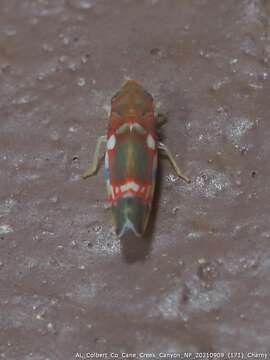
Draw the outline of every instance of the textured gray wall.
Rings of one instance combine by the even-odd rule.
[[[114,1],[98,0],[1,0],[0,9],[0,301],[0,359],[17,360],[58,360],[75,359],[77,351],[86,357],[86,352],[151,352],[220,351],[266,352],[270,350],[269,331],[270,276],[269,172],[270,134],[269,115],[270,1],[248,0],[120,0]],[[177,178],[169,163],[163,159],[151,239],[140,242],[120,243],[113,233],[101,170],[95,178],[82,180],[81,175],[92,158],[97,137],[106,131],[110,98],[126,78],[133,78],[141,82],[154,97],[158,110],[166,115],[168,122],[164,127],[164,142],[168,144],[185,173],[193,178],[190,187]]]

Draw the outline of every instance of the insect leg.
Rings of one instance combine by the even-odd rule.
[[[167,124],[167,119],[166,115],[165,115],[162,113],[157,113],[156,118],[157,126],[156,124],[158,131],[166,122]]]
[[[158,144],[158,149],[163,150],[170,161],[178,176],[184,180],[185,182],[190,183],[191,181],[191,179],[183,174],[175,161],[173,156],[170,151],[166,145],[160,142]]]
[[[81,177],[86,178],[92,176],[97,170],[99,162],[99,156],[100,152],[101,144],[106,142],[107,138],[106,136],[100,136],[97,141],[93,160],[89,167],[84,173]]]

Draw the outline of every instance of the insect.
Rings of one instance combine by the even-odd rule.
[[[116,234],[121,237],[130,231],[139,237],[145,233],[150,215],[155,187],[158,157],[158,151],[164,152],[172,164],[178,176],[188,183],[190,183],[190,179],[181,172],[167,146],[157,140],[157,118],[154,113],[153,98],[139,83],[133,80],[128,80],[123,85],[119,91],[114,95],[111,101],[111,113],[107,136],[102,136],[98,138],[93,160],[90,166],[83,175],[84,178],[94,175],[98,168],[101,145],[106,142],[105,161],[105,167],[104,172],[109,201],[111,205],[113,222]]]

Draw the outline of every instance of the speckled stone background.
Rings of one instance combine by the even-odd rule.
[[[89,353],[121,352],[167,354],[204,352],[220,352],[241,351],[247,359],[250,352],[263,354],[270,350],[270,225],[269,221],[270,89],[269,83],[270,39],[270,2],[266,0],[110,0],[0,0],[0,304],[0,358],[10,360],[67,360],[87,357]],[[126,78],[133,78],[141,82],[154,97],[158,110],[167,116],[168,121],[164,128],[164,142],[169,144],[184,172],[193,178],[190,187],[177,178],[169,163],[163,159],[151,239],[140,242],[120,243],[113,233],[102,172],[89,180],[82,180],[81,175],[91,161],[97,137],[104,134],[107,124],[110,99]]]

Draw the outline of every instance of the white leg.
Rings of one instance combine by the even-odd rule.
[[[173,156],[170,151],[165,144],[164,144],[160,142],[158,144],[158,149],[163,150],[167,156],[175,170],[178,176],[184,180],[185,182],[190,183],[191,181],[191,179],[186,176],[182,173],[180,169],[176,163]]]
[[[97,141],[93,160],[91,164],[87,170],[86,170],[82,176],[84,178],[86,178],[93,175],[97,170],[99,162],[99,158],[100,152],[101,144],[106,142],[107,140],[107,136],[100,136]]]

